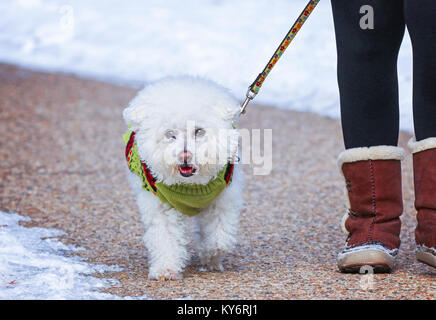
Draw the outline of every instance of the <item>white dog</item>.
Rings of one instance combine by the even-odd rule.
[[[148,252],[149,271],[148,278],[153,279],[180,279],[184,268],[190,259],[187,247],[189,240],[189,221],[195,221],[196,228],[195,237],[201,263],[210,270],[223,270],[222,261],[223,255],[231,250],[236,243],[239,214],[243,206],[242,193],[242,172],[235,163],[237,159],[239,134],[231,122],[239,111],[239,104],[225,89],[209,81],[186,76],[164,79],[148,85],[133,99],[122,114],[130,131],[124,135],[128,165],[128,180],[136,196],[138,205],[146,231],[143,240]]]

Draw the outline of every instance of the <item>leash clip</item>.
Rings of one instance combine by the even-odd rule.
[[[251,91],[251,86],[249,86],[247,91],[246,94],[246,98],[242,105],[241,104],[240,114],[245,114],[246,110],[246,108],[249,102],[254,99],[257,94]]]
[[[247,91],[245,100],[241,106],[239,113],[235,116],[232,122],[232,124],[233,128],[237,128],[237,125],[239,121],[240,116],[243,114],[245,114],[245,110],[249,102],[254,99],[254,97],[258,94],[251,91],[251,86],[249,86]]]

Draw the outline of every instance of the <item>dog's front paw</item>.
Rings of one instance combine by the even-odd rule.
[[[222,259],[223,253],[219,251],[213,254],[204,254],[200,255],[200,260],[204,271],[204,268],[207,268],[207,270],[212,271],[220,271],[220,272],[224,271],[224,268],[222,264]]]
[[[179,272],[175,272],[169,269],[160,270],[156,270],[150,269],[150,271],[148,275],[148,279],[153,280],[165,281],[168,280],[179,280],[183,278],[183,274]]]
[[[216,271],[223,272],[224,270],[224,268],[222,264],[221,257],[213,257],[209,262],[207,265],[208,270],[211,271]]]

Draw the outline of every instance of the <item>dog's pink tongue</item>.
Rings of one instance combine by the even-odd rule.
[[[185,174],[189,174],[193,172],[193,167],[191,166],[181,166],[179,169],[181,173]]]

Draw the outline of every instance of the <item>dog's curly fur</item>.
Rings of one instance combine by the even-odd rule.
[[[135,137],[140,158],[147,163],[157,181],[170,185],[183,183],[190,184],[206,184],[222,170],[227,161],[233,161],[237,158],[239,133],[232,126],[232,120],[239,110],[239,104],[225,89],[210,81],[192,77],[185,76],[163,79],[147,85],[130,103],[123,113],[124,120],[136,134]],[[127,169],[128,179],[132,189],[136,196],[138,205],[146,231],[143,239],[148,253],[149,271],[148,278],[153,279],[178,279],[182,277],[182,272],[190,259],[187,247],[190,240],[189,222],[194,221],[196,227],[195,238],[201,263],[210,270],[223,270],[222,261],[223,255],[229,252],[236,244],[239,214],[243,206],[242,193],[243,176],[239,167],[235,164],[232,182],[211,204],[194,217],[190,217],[179,212],[167,204],[163,203],[153,194],[144,190],[140,178]],[[181,165],[180,154],[187,151],[193,153],[194,159],[191,176],[182,175],[177,168]],[[189,132],[188,121],[195,121],[195,128],[203,128],[201,137],[195,138],[195,132]],[[190,150],[186,143],[189,135],[194,136],[194,150]],[[208,149],[213,141],[218,153],[200,152]],[[220,130],[225,130],[227,134],[226,142],[218,138]],[[217,161],[220,154],[225,154],[226,161]]]

